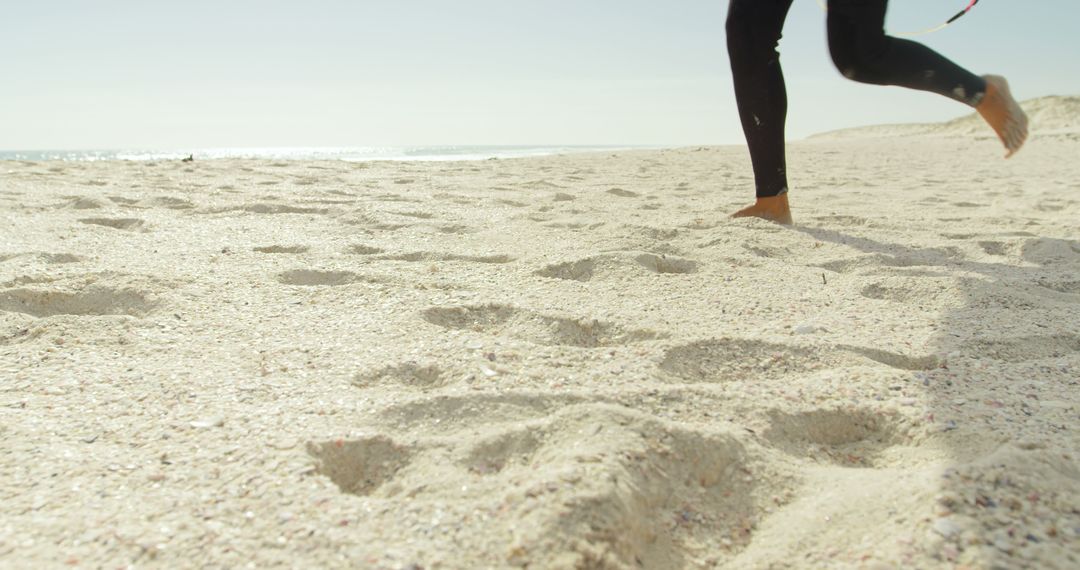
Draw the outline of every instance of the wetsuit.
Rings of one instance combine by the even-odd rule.
[[[752,160],[758,198],[783,194],[788,190],[784,140],[787,100],[785,86],[777,50],[784,22],[793,0],[731,0],[726,25],[728,47],[739,113]],[[937,93],[975,107],[987,89],[985,81],[923,45],[885,35],[883,27],[888,0],[829,0],[827,21],[829,47],[833,61],[844,76],[859,82],[883,85],[895,85]]]

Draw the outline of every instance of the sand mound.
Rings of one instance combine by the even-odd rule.
[[[989,137],[994,136],[977,113],[971,113],[962,117],[941,123],[879,125],[844,129],[812,135],[809,140],[839,140],[846,139],[926,136],[945,137],[966,137],[970,136]],[[1080,135],[1080,96],[1047,96],[1020,102],[1031,122],[1032,135],[1066,137]]]

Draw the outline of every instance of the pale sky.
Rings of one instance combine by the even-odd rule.
[[[724,39],[725,0],[189,0],[0,0],[0,150],[256,147],[554,144],[677,145],[741,143]],[[1019,98],[1080,94],[1078,0],[986,0],[948,29],[918,39],[975,72],[1006,74]],[[943,120],[969,112],[963,106],[931,94],[851,83],[834,71],[825,46],[824,14],[814,0],[795,0],[781,47],[790,100],[788,138],[855,125]],[[887,28],[909,32],[938,24],[965,6],[968,0],[893,0]]]

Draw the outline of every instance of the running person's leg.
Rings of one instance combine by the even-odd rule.
[[[1027,118],[1009,93],[1007,81],[997,76],[977,76],[930,49],[916,42],[891,37],[884,34],[884,23],[888,0],[828,0],[828,34],[830,51],[837,67],[846,77],[860,82],[883,85],[894,85],[932,92],[951,98],[975,108],[998,134],[1010,156],[1022,147],[1027,135]]]
[[[738,108],[743,129],[748,145],[755,177],[757,204],[734,214],[738,216],[756,216],[790,224],[791,218],[786,195],[788,189],[784,140],[787,105],[786,91],[777,49],[785,19],[793,0],[731,0],[726,25],[728,47]]]

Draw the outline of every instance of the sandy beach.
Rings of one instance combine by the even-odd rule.
[[[1,162],[0,184],[0,566],[7,568],[232,568],[255,567],[411,569],[1073,568],[1080,567],[1080,163],[1074,99],[1047,101],[1028,148],[1006,162],[996,140],[953,128],[887,128],[812,138],[789,149],[795,227],[726,216],[752,199],[752,177],[745,147],[733,146],[459,162],[205,161]]]

